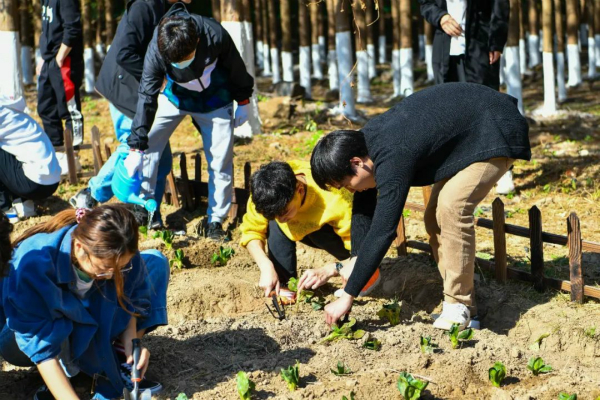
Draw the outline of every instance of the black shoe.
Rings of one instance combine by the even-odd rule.
[[[148,211],[142,206],[138,205],[134,205],[133,209],[132,211],[137,222],[141,226],[148,226]],[[151,222],[149,228],[156,230],[160,230],[164,228],[164,224],[163,224],[161,215],[158,209],[154,214]]]
[[[55,399],[46,385],[42,385],[36,392],[33,399],[36,400],[55,400]]]
[[[162,384],[156,381],[148,380],[145,375],[139,383],[139,389],[140,393],[145,390],[149,389],[152,395],[159,393],[163,388]],[[131,380],[131,373],[132,365],[125,363],[121,363],[120,368],[121,378],[126,389],[130,392],[133,388],[133,384]]]
[[[84,208],[91,209],[98,205],[98,201],[92,197],[91,193],[89,188],[84,188],[79,191],[73,196],[69,200],[70,205],[74,208]]]
[[[223,230],[222,225],[221,223],[217,222],[212,222],[214,223],[209,223],[206,228],[206,231],[205,236],[210,239],[216,241],[221,241],[228,240],[227,234],[228,233]]]

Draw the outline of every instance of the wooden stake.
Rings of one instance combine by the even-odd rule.
[[[67,158],[68,172],[69,182],[72,184],[77,184],[78,180],[77,175],[74,152],[72,141],[72,134],[70,129],[66,128],[64,131],[64,143],[65,153]]]
[[[100,169],[104,163],[101,152],[100,143],[100,133],[97,127],[93,126],[91,130],[92,140],[93,159],[94,165],[94,172],[96,175],[99,173]]]
[[[541,213],[537,206],[533,206],[529,211],[530,241],[531,273],[534,279],[534,288],[539,291],[545,290],[544,275],[543,269],[544,269],[543,249],[542,230],[542,224]]]
[[[424,206],[426,208],[429,202],[431,196],[432,188],[431,186],[425,186],[421,188],[423,189],[422,190]]]
[[[200,153],[196,153],[193,157],[194,158],[195,168],[195,173],[194,180],[200,182],[202,181],[202,177],[201,175],[202,173],[201,168],[202,162],[202,158]],[[193,195],[194,205],[196,208],[200,206],[201,200],[201,196],[199,192],[192,188]]]
[[[401,216],[399,223],[397,227],[397,237],[394,243],[397,249],[398,256],[407,256],[407,248],[406,243],[407,241],[405,233],[405,229],[404,216]]]
[[[193,204],[189,184],[189,179],[187,171],[187,164],[186,157],[185,153],[181,153],[180,156],[181,181],[181,187],[183,207],[188,210],[192,210]]]
[[[504,205],[500,198],[496,198],[492,203],[493,223],[494,249],[495,273],[496,280],[503,283],[506,282],[507,276],[507,260],[506,241],[505,222]]]
[[[177,186],[175,182],[175,178],[172,170],[167,177],[167,185],[169,189],[170,197],[171,198],[166,199],[168,203],[172,205],[177,208],[180,208],[181,205],[179,200]]]
[[[583,303],[584,293],[584,285],[582,269],[582,241],[580,227],[580,222],[575,212],[572,212],[567,219],[568,242],[569,254],[570,279],[571,285],[571,300],[579,303]]]
[[[232,203],[231,207],[229,211],[229,217],[230,223],[235,224],[237,223],[238,207],[235,190],[235,178],[234,180],[235,172],[235,166],[233,166],[232,169]]]

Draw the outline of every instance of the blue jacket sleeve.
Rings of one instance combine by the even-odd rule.
[[[133,260],[134,267],[130,276],[131,280],[127,283],[131,287],[130,301],[133,307],[132,311],[140,314],[142,318],[146,317],[150,311],[151,303],[151,289],[148,277],[148,271],[139,252]]]
[[[60,353],[61,345],[69,336],[73,328],[73,323],[60,312],[63,305],[63,289],[55,284],[53,277],[53,268],[54,262],[50,255],[40,252],[31,257],[26,255],[19,260],[19,267],[12,270],[10,274],[3,282],[3,305],[8,327],[14,331],[19,348],[36,364],[56,357]]]

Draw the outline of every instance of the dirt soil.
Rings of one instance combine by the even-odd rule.
[[[568,293],[552,291],[537,293],[529,284],[514,282],[499,285],[489,273],[477,270],[477,299],[484,328],[458,349],[452,350],[448,337],[431,326],[431,314],[441,310],[442,281],[430,256],[411,249],[407,257],[398,257],[392,248],[382,266],[382,282],[372,296],[358,299],[351,312],[359,327],[383,343],[380,351],[371,351],[362,346],[364,340],[320,343],[329,331],[322,313],[303,303],[298,311],[288,307],[286,320],[278,321],[268,313],[262,293],[256,286],[260,274],[246,251],[236,244],[237,231],[233,229],[233,241],[228,244],[237,252],[226,266],[214,266],[210,259],[220,246],[197,236],[196,227],[203,216],[203,209],[190,212],[163,205],[162,212],[170,229],[186,231],[175,239],[174,248],[185,250],[184,269],[172,271],[168,295],[170,325],[153,331],[144,341],[152,353],[149,376],[162,382],[165,390],[155,399],[175,399],[180,392],[194,399],[237,399],[235,374],[245,370],[256,384],[256,399],[340,399],[354,391],[356,399],[401,399],[395,384],[400,372],[408,371],[430,382],[422,399],[557,399],[559,392],[577,393],[580,399],[593,400],[600,396],[600,303],[589,299],[582,305],[570,303]],[[566,235],[566,218],[572,210],[579,214],[583,239],[600,242],[600,98],[597,90],[587,85],[570,91],[569,101],[561,105],[563,113],[556,117],[530,119],[533,162],[517,162],[515,169],[516,192],[505,197],[507,223],[527,226],[527,210],[535,204],[542,210],[544,231]],[[314,87],[314,102],[275,97],[268,89],[269,83],[259,79],[261,115],[265,133],[235,147],[236,185],[241,187],[243,162],[250,161],[253,168],[275,159],[308,158],[316,140],[330,130],[349,127],[349,122],[326,111],[336,104],[325,101],[326,87]],[[30,399],[42,381],[35,369],[14,368],[3,361],[0,373],[0,399]],[[16,224],[17,234],[67,207],[68,200],[82,185],[62,184],[54,197],[38,205],[39,217]],[[87,133],[95,124],[109,142],[114,135],[106,101],[93,97],[83,99]],[[389,70],[381,70],[381,76],[373,81],[374,104],[358,106],[365,120],[386,110],[398,100],[390,99]],[[192,154],[203,151],[201,141],[187,119],[178,129],[170,142],[174,152],[186,152],[189,172],[193,176]],[[544,246],[546,275],[568,280],[567,248],[548,244]],[[543,99],[541,73],[537,71],[524,83],[527,115],[541,106]],[[508,240],[509,261],[512,267],[529,269],[528,240],[510,236]],[[377,318],[377,309],[395,297],[402,302],[402,323],[393,327]],[[298,245],[299,269],[318,267],[332,259],[321,252]],[[600,286],[600,254],[585,253],[583,259],[585,284]],[[281,369],[296,363],[300,361],[300,388],[291,394],[279,374]],[[419,212],[408,214],[406,226],[408,239],[427,240]],[[478,229],[478,257],[493,258],[493,239],[490,231]],[[506,364],[507,378],[499,389],[488,382],[488,370],[497,360]],[[531,356],[541,356],[554,370],[548,374],[534,376],[525,368]],[[434,354],[423,355],[419,347],[419,336],[431,336],[438,347]],[[491,218],[491,203],[496,196],[492,192],[481,205],[478,215]],[[317,293],[331,301],[340,282],[335,280]],[[340,378],[329,371],[342,360],[353,372]],[[89,398],[89,379],[77,378],[74,382],[83,398]],[[144,239],[141,248],[160,248],[172,258],[159,239]],[[422,202],[421,190],[411,190],[410,201]],[[81,154],[84,169],[92,166],[90,154]],[[29,106],[34,109],[36,92],[28,90]],[[536,349],[537,338],[549,334]],[[174,164],[175,174],[181,173],[178,162]],[[204,162],[202,179],[208,179]],[[422,88],[421,70],[416,77]]]

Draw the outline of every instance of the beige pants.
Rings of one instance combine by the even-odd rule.
[[[514,160],[503,157],[472,164],[452,177],[434,184],[429,202],[426,209],[424,217],[425,226],[430,238],[430,244],[433,250],[433,254],[444,282],[444,301],[451,303],[462,303],[469,307],[472,316],[476,314],[474,286],[475,233],[474,218],[473,214],[477,206],[485,197],[499,179],[508,171]]]

